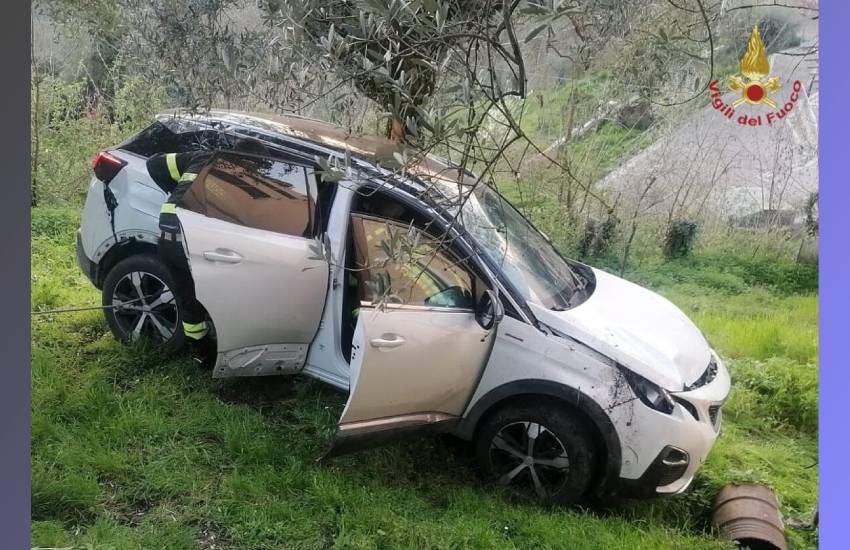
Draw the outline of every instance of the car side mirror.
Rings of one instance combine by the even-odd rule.
[[[490,290],[486,290],[482,295],[476,307],[475,316],[477,321],[482,328],[489,331],[500,323],[504,316],[504,308],[494,291]]]

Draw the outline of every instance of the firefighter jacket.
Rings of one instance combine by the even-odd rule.
[[[194,152],[159,154],[152,156],[147,162],[147,169],[152,178],[157,185],[170,195],[162,205],[159,220],[159,227],[162,232],[176,233],[180,231],[179,221],[176,214],[176,206],[189,188],[200,171],[209,162],[213,155],[213,151],[192,151]]]

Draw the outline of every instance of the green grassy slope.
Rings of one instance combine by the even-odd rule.
[[[729,363],[736,387],[725,410],[724,434],[689,493],[675,498],[619,503],[598,511],[546,509],[511,499],[499,489],[481,484],[462,445],[439,438],[430,438],[318,463],[345,396],[300,377],[286,397],[275,395],[282,386],[277,380],[217,382],[185,357],[166,358],[140,346],[128,348],[115,343],[99,311],[33,317],[32,412],[32,524],[33,546],[115,548],[322,548],[326,547],[547,548],[713,548],[726,546],[712,538],[707,525],[711,498],[721,484],[734,480],[761,480],[778,489],[786,516],[808,519],[817,499],[817,295],[782,292],[733,274],[717,275],[724,284],[708,284],[710,267],[696,263],[661,264],[631,275],[668,296],[694,318]],[[99,296],[74,265],[73,236],[78,217],[72,210],[33,210],[32,279],[33,309],[99,304]],[[795,548],[815,546],[816,538],[810,531],[789,531]]]

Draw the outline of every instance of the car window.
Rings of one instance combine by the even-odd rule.
[[[208,216],[244,226],[297,236],[312,237],[315,205],[314,196],[314,177],[311,170],[303,166],[276,159],[231,153],[219,153],[199,177],[184,197],[181,206]]]
[[[419,229],[392,221],[354,214],[352,218],[352,233],[354,241],[355,261],[354,269],[359,282],[361,301],[370,304],[395,304],[421,306],[472,309],[474,300],[474,277],[439,240],[425,234]]]

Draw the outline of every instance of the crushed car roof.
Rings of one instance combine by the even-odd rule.
[[[340,157],[349,156],[364,162],[378,172],[396,172],[401,166],[399,158],[419,158],[415,164],[407,166],[402,177],[409,183],[421,188],[419,192],[427,192],[437,187],[446,198],[457,197],[460,193],[459,187],[473,185],[476,178],[468,171],[461,173],[457,166],[435,156],[416,154],[414,149],[378,136],[354,133],[343,128],[320,120],[298,116],[224,110],[212,110],[202,113],[192,113],[181,111],[157,114],[157,120],[176,119],[190,121],[215,127],[225,126],[222,130],[228,130],[232,127],[252,129],[265,134],[282,136],[330,155]]]

